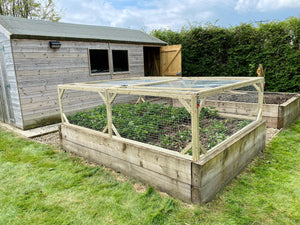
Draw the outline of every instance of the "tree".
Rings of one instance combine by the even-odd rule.
[[[0,15],[7,15],[17,17],[21,17],[31,19],[38,19],[54,21],[56,22],[60,20],[61,18],[58,13],[54,3],[53,0],[0,0]]]

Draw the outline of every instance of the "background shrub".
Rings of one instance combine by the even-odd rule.
[[[261,24],[256,27],[251,24],[242,24],[236,27],[224,28],[212,25],[184,28],[177,32],[169,30],[153,30],[150,34],[171,44],[182,44],[182,76],[257,76],[256,70],[261,62],[267,70],[265,91],[278,92],[300,92],[300,17],[291,17],[284,21]]]

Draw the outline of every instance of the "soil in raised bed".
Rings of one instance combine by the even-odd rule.
[[[208,97],[210,98],[208,99],[214,100],[225,101],[244,102],[253,103],[257,103],[258,100],[257,93],[253,92],[241,92],[241,94],[237,94],[223,93],[217,96]],[[267,104],[278,104],[278,105],[282,104],[287,101],[291,98],[297,95],[293,93],[277,93],[267,92],[265,93],[264,94],[264,103]]]
[[[200,125],[200,132],[199,136],[201,144],[207,149],[209,149],[221,142],[235,133],[250,122],[241,120],[233,119],[226,119],[216,116],[212,118],[201,118]],[[190,127],[190,124],[186,124],[182,123],[179,127],[182,127],[177,130],[173,130],[168,132],[168,127],[163,128],[166,132],[164,139],[153,138],[149,143],[172,150],[176,151],[180,151],[186,147],[192,140],[192,135]]]

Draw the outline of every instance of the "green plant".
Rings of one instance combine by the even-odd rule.
[[[207,148],[211,148],[213,147],[224,140],[228,137],[226,133],[227,133],[227,127],[224,125],[228,122],[222,121],[224,120],[213,119],[212,124],[206,127],[202,127],[200,134],[201,135],[205,135],[205,138],[206,136],[208,141],[205,144]]]
[[[190,115],[184,107],[177,108],[163,104],[145,102],[134,105],[132,104],[120,104],[112,106],[112,121],[121,136],[133,140],[156,145],[165,148],[177,151],[181,151],[186,145],[190,143],[192,139],[191,124],[191,120]],[[213,108],[202,108],[199,116],[200,122],[199,126],[201,131],[200,137],[203,137],[202,141],[206,147],[210,148],[214,146],[227,138],[230,134],[226,126],[232,124],[236,121],[225,120],[218,117],[218,111]],[[74,124],[101,131],[105,128],[107,122],[105,105],[101,105],[87,112],[79,112],[72,115],[68,116],[69,121]]]
[[[212,118],[210,119],[217,118],[218,116],[218,112],[219,111],[215,110],[215,107],[211,107],[207,108],[208,107],[203,107],[202,109],[201,107],[200,116],[200,120],[204,118]]]
[[[242,120],[244,121],[239,121],[237,125],[240,129],[246,126],[252,122],[248,120]]]
[[[128,138],[134,140],[149,143],[154,143],[158,140],[163,142],[163,144],[157,144],[166,147],[174,148],[179,144],[167,144],[168,136],[162,138],[165,134],[166,130],[173,130],[174,134],[170,137],[173,143],[178,141],[175,139],[177,132],[182,133],[180,126],[182,124],[189,123],[190,119],[190,114],[183,108],[175,108],[171,106],[167,106],[164,104],[159,104],[146,102],[134,105],[130,104],[124,104],[114,105],[112,108],[112,117],[113,123],[122,137]],[[106,114],[106,107],[104,104],[86,112],[79,112],[73,115],[68,116],[70,123],[86,127],[97,130],[102,131],[106,125],[107,121]]]

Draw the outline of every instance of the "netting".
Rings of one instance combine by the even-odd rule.
[[[172,98],[158,98],[154,96],[141,96],[135,103],[121,104],[117,104],[112,107],[112,121],[121,137],[124,137],[133,140],[154,145],[172,150],[181,151],[191,140],[191,117],[188,111],[183,107],[172,107]],[[116,99],[124,97],[129,95],[119,95]]]
[[[100,97],[98,93],[89,91],[68,90],[66,90],[63,96],[62,100],[64,111],[67,115],[71,114],[78,111],[86,111],[91,109],[99,105],[104,104],[106,104],[104,102]]]
[[[113,80],[105,81],[91,82],[99,86],[112,86],[116,85],[119,86],[123,86],[134,85],[151,83],[155,82],[164,81],[163,79],[131,79],[127,80],[126,79],[122,80]]]
[[[185,105],[191,106],[191,101],[187,100],[179,100],[175,98],[149,96],[144,96],[121,94],[117,94],[112,103],[112,122],[114,135],[133,140],[180,152],[184,150],[192,141],[191,116]],[[199,95],[198,108],[203,100],[204,101],[199,109],[199,139],[204,148],[209,149],[221,142],[245,126],[250,123],[250,117],[256,117],[258,110],[251,105],[247,107],[239,104],[250,97],[256,104],[258,100],[257,91],[250,86],[213,95],[201,100]],[[88,111],[80,112],[68,117],[71,123],[103,132],[107,131],[107,110],[106,105],[98,94],[99,105]],[[233,114],[245,116],[245,119],[235,119]]]
[[[259,86],[253,84],[239,88],[233,89],[226,89],[208,94],[204,92],[197,92],[197,89],[202,90],[202,88],[212,90],[216,87],[224,86],[240,82],[237,80],[174,80],[166,82],[162,79],[137,80],[126,80],[98,82],[93,82],[93,85],[107,85],[110,87],[101,89],[96,92],[88,92],[80,90],[74,91],[68,90],[62,99],[67,113],[73,106],[73,111],[79,111],[75,113],[68,113],[66,121],[73,124],[85,127],[122,138],[144,143],[179,152],[190,154],[194,154],[194,148],[198,146],[204,153],[234,134],[253,121],[257,120],[261,114],[260,101],[262,97],[259,93]],[[180,87],[182,92],[160,90],[160,88],[175,88]],[[142,92],[140,84],[153,87],[155,91],[146,89]],[[137,85],[136,88],[127,89],[126,85]],[[145,85],[145,81],[149,81],[149,85]],[[121,89],[113,89],[117,85]],[[85,110],[78,110],[81,106]],[[192,87],[191,91],[185,90]],[[195,138],[200,143],[195,142]],[[82,84],[88,86],[91,84]],[[80,88],[84,87],[80,84]]]
[[[240,82],[240,80],[194,80],[190,79],[192,80],[187,80],[171,81],[163,83],[155,84],[150,84],[146,86],[150,86],[153,87],[174,88],[189,88],[202,89],[213,88],[236,83]]]
[[[216,79],[211,80],[207,79],[208,80],[197,80],[190,78],[192,79],[176,80],[171,80],[167,78],[165,79],[154,79],[148,78],[150,79],[131,79],[102,81],[92,82],[88,83],[99,87],[116,86],[136,86],[143,87],[164,88],[164,89],[171,88],[176,88],[180,89],[181,88],[186,89],[190,88],[195,89],[202,89],[213,88],[222,86],[230,84],[234,84],[242,81],[237,79],[235,80],[214,80]]]

